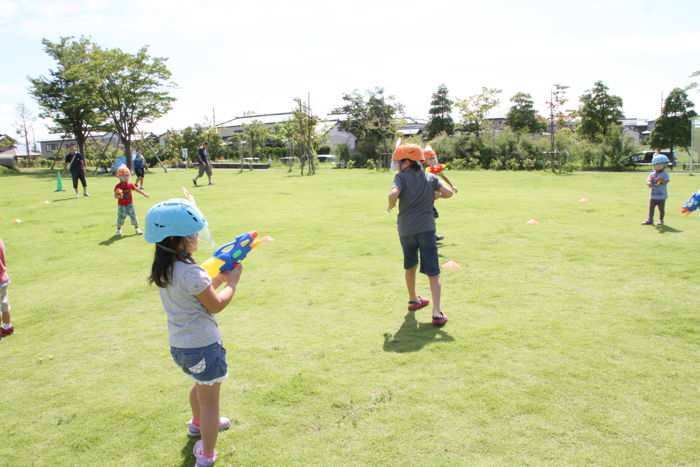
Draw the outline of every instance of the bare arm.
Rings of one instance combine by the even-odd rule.
[[[390,192],[388,196],[388,206],[387,211],[389,212],[395,207],[400,194],[400,190],[398,187],[394,186]]]
[[[231,301],[235,295],[236,287],[242,272],[242,266],[240,265],[233,270],[220,274],[213,280],[211,285],[197,296],[198,299],[210,314],[216,314],[223,310]],[[217,292],[216,288],[224,282],[226,282],[226,286],[222,290]]]
[[[135,188],[133,189],[142,195],[147,198],[149,198],[149,197],[148,193],[145,192],[138,188]]]
[[[435,198],[448,198],[452,197],[454,193],[451,188],[448,187],[441,183],[440,184],[439,182],[438,189],[435,193]]]

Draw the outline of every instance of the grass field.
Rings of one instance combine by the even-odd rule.
[[[456,260],[464,268],[443,274],[444,308],[451,321],[441,330],[431,327],[429,310],[407,315],[401,256],[394,216],[385,212],[390,173],[323,170],[314,177],[289,176],[282,170],[241,174],[216,171],[214,186],[191,189],[209,220],[217,243],[254,228],[277,239],[248,258],[236,299],[218,318],[229,354],[230,378],[222,387],[222,413],[235,419],[233,429],[219,437],[220,465],[416,465],[600,465],[629,466],[700,465],[700,415],[699,216],[681,217],[679,204],[700,187],[700,178],[672,174],[666,228],[642,227],[648,199],[643,173],[578,173],[570,176],[517,172],[450,172],[461,191],[454,199],[439,201],[439,232],[446,236],[441,261]],[[112,238],[117,208],[111,194],[115,178],[89,178],[91,198],[73,199],[68,192],[54,194],[55,180],[39,176],[0,176],[0,235],[7,244],[15,334],[0,342],[3,441],[0,445],[0,465],[191,466],[191,443],[186,436],[189,380],[171,361],[167,344],[166,323],[156,289],[145,284],[153,249],[127,225],[123,239]],[[191,186],[192,171],[147,176],[148,201],[136,195],[136,212],[141,220],[152,202],[181,195],[181,186]],[[420,277],[419,292],[428,293],[426,279]]]

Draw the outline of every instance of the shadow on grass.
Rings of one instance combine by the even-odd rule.
[[[191,467],[195,465],[196,460],[193,454],[193,449],[197,439],[193,438],[188,438],[186,443],[181,450],[182,462],[180,467]]]
[[[131,235],[114,235],[108,239],[103,241],[98,244],[101,246],[109,246],[116,242],[127,238],[139,236],[137,234],[133,234]]]
[[[74,195],[72,195],[72,196],[64,198],[56,199],[52,201],[53,203],[60,202],[75,200],[80,199]]]
[[[432,322],[424,323],[417,322],[415,318],[415,313],[410,311],[404,316],[404,321],[401,326],[395,334],[385,333],[384,338],[383,350],[387,352],[393,352],[402,353],[420,351],[426,344],[445,342],[451,342],[455,340],[442,328],[433,326]]]
[[[658,225],[657,224],[656,229],[660,234],[669,233],[682,233],[683,231],[674,228],[667,225]]]

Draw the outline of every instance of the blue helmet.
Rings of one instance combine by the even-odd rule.
[[[653,157],[652,161],[652,165],[663,164],[669,164],[669,159],[666,155],[662,154],[658,154]]]
[[[151,207],[146,216],[145,221],[145,240],[150,243],[157,243],[168,237],[173,236],[183,237],[192,235],[198,232],[207,226],[207,221],[195,205],[186,199],[175,198],[166,201],[160,202]]]

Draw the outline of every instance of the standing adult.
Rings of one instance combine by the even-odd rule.
[[[68,167],[70,170],[74,190],[76,197],[79,197],[78,188],[78,179],[82,183],[84,197],[90,196],[87,190],[87,185],[85,173],[85,169],[86,165],[84,156],[79,152],[77,150],[75,145],[70,147],[70,152],[65,156],[64,163],[64,170]]]
[[[137,178],[136,182],[136,186],[143,190],[144,179],[145,175],[145,160],[142,154],[135,152],[133,160],[134,167],[134,171]]]
[[[199,168],[198,175],[192,180],[194,185],[197,186],[197,180],[205,173],[207,174],[209,185],[212,185],[212,169],[209,157],[208,150],[208,143],[204,142],[200,147],[198,151],[198,156]]]

